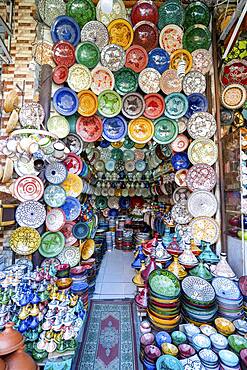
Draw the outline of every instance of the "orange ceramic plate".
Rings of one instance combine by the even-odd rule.
[[[187,73],[191,70],[192,66],[192,56],[190,52],[184,49],[178,49],[171,54],[170,61],[170,68],[173,69],[178,69],[179,63],[182,60],[184,60],[186,64],[185,69],[185,73]]]
[[[108,28],[109,38],[109,43],[114,44],[116,44],[120,46],[125,50],[130,47],[133,41],[134,34],[133,29],[130,23],[124,19],[118,19],[114,20],[109,24]]]
[[[79,114],[80,114],[85,117],[93,116],[96,112],[98,107],[98,103],[97,96],[92,92],[88,90],[86,90],[78,93],[79,105],[78,110]]]
[[[88,239],[82,244],[81,249],[81,256],[83,260],[87,260],[88,259],[93,255],[95,247],[95,243],[93,239]]]
[[[148,142],[148,141],[152,139],[154,132],[154,126],[152,121],[144,117],[140,117],[138,118],[130,121],[128,127],[128,134],[131,140],[138,144],[144,144]]]
[[[77,197],[82,193],[83,187],[83,182],[81,178],[77,175],[72,173],[68,173],[67,177],[63,183],[61,185],[65,191],[67,196]]]

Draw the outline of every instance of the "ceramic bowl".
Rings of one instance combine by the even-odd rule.
[[[171,337],[168,333],[164,331],[161,331],[157,333],[155,337],[155,340],[158,347],[161,348],[162,344],[165,343],[171,343]]]
[[[71,278],[60,278],[62,279],[58,279],[56,282],[56,286],[57,284],[58,289],[63,290],[63,289],[67,289],[72,285],[73,279]]]
[[[145,354],[145,356],[146,356],[148,360],[154,361],[158,360],[156,359],[161,356],[161,352],[159,348],[153,345],[147,345],[144,350]]]
[[[191,345],[187,344],[182,344],[178,346],[180,356],[183,358],[187,358],[192,356],[195,355],[196,351],[195,350]]]
[[[247,349],[244,349],[240,351],[240,356],[242,368],[245,369],[243,370],[247,369]]]
[[[241,333],[239,334],[246,334],[247,332],[247,323],[246,321],[241,319],[236,319],[238,320],[234,320],[233,323],[237,331]]]
[[[186,342],[187,339],[185,334],[183,332],[179,331],[176,331],[172,332],[171,336],[173,344],[177,346]]]
[[[219,351],[219,357],[221,362],[225,365],[231,367],[235,367],[239,364],[239,360],[238,356],[234,353],[228,350],[223,350]]]
[[[166,355],[168,355],[177,356],[178,354],[178,348],[174,345],[170,343],[164,343],[161,345],[162,351],[162,353]]]
[[[57,265],[56,268],[57,271],[56,274],[57,277],[67,277],[69,276],[70,266],[69,264],[59,264],[61,265]]]
[[[239,335],[230,335],[228,338],[229,345],[235,352],[240,353],[241,350],[247,348],[247,339]]]
[[[227,348],[228,344],[228,341],[226,337],[219,333],[214,333],[210,335],[210,339],[212,344],[215,349],[220,350]]]
[[[232,322],[224,318],[220,317],[219,317],[215,319],[215,325],[217,330],[222,334],[228,336],[234,333],[235,329],[235,327]]]
[[[145,347],[145,346],[153,344],[154,342],[155,337],[154,336],[152,333],[146,333],[142,335],[140,339],[140,342],[143,347]]]
[[[206,324],[202,324],[200,327],[202,333],[205,335],[209,336],[217,332],[215,328],[210,325]]]

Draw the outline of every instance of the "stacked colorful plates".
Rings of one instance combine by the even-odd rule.
[[[243,308],[245,313],[245,318],[247,315],[247,276],[242,276],[241,278],[240,276],[239,283],[239,288],[243,296],[243,300],[244,300],[243,304]]]
[[[199,277],[191,276],[187,276],[182,282],[183,297],[182,302],[182,308],[184,316],[186,320],[199,326],[202,323],[211,323],[213,320],[217,312],[217,309],[215,297],[215,292],[211,285],[206,280]]]
[[[217,370],[218,369],[219,361],[218,355],[215,353],[210,349],[201,349],[199,353],[199,357],[202,363],[205,367],[207,369],[213,369]]]
[[[216,294],[218,306],[218,315],[231,321],[242,318],[244,316],[243,305],[243,297],[239,289],[237,284],[231,280],[226,278],[214,278],[212,282],[212,286],[214,287]]]
[[[172,273],[168,271],[164,270],[154,270],[149,276],[148,282],[149,288],[149,295],[148,308],[147,313],[153,328],[159,330],[173,331],[179,324],[181,319],[180,310],[180,285],[179,281],[176,276]]]
[[[71,292],[79,296],[81,300],[83,303],[84,308],[87,309],[88,307],[88,283],[81,281],[73,281],[71,288]]]

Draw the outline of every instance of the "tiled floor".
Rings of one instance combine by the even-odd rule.
[[[97,276],[95,292],[93,298],[100,299],[129,298],[133,298],[136,292],[136,288],[132,281],[135,271],[131,266],[131,264],[134,258],[133,252],[126,252],[115,250],[110,252],[106,252],[103,260],[101,266],[98,276]]]

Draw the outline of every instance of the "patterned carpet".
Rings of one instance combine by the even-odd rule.
[[[79,370],[139,370],[138,352],[136,332],[136,315],[134,301],[126,298],[125,300],[92,300],[91,303],[85,328],[82,340],[77,351],[77,357],[74,365],[74,369]]]

